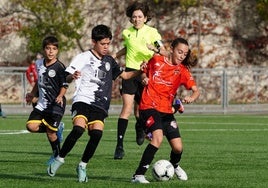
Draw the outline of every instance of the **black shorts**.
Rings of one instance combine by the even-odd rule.
[[[57,131],[62,118],[62,115],[51,113],[49,113],[43,112],[35,108],[34,108],[30,115],[28,119],[27,124],[33,122],[40,122],[40,124],[42,123],[50,129],[54,131]]]
[[[154,109],[150,109],[146,110],[140,110],[140,120],[146,133],[148,133],[153,132],[153,131],[158,129],[162,129],[164,134],[167,138],[169,140],[174,139],[172,138],[177,138],[181,137],[179,130],[179,128],[175,118],[173,114],[161,113]]]
[[[141,82],[141,78],[140,75],[137,76],[127,80],[122,79],[122,93],[124,94],[128,94],[133,95],[135,94],[134,100],[138,103],[140,102],[142,92],[144,87]],[[136,71],[135,69],[134,69],[126,68],[125,72]]]
[[[85,119],[88,125],[92,124],[94,122],[98,121],[102,123],[104,126],[104,119],[108,116],[106,112],[103,110],[95,106],[91,105],[81,102],[75,102],[72,106],[72,110],[71,108],[72,114],[72,118],[74,119],[78,117],[81,117]]]

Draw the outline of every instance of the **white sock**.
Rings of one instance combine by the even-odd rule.
[[[64,163],[64,158],[57,156],[56,159],[61,162]]]
[[[83,167],[81,168],[86,168],[87,164],[87,163],[81,161],[79,164],[79,166]]]

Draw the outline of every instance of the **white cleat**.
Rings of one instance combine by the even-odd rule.
[[[178,179],[181,180],[185,181],[188,180],[188,177],[185,171],[179,166],[176,168],[175,169],[175,173]]]
[[[55,176],[56,172],[62,164],[63,164],[65,163],[58,160],[56,159],[58,158],[55,158],[48,167],[47,170],[48,175],[52,177]]]
[[[77,171],[78,181],[79,182],[88,182],[88,178],[86,172],[86,168],[84,168],[80,165],[78,165],[76,171]]]
[[[147,181],[144,175],[134,175],[132,178],[131,182],[134,183],[141,183],[145,184],[150,183],[148,180]]]

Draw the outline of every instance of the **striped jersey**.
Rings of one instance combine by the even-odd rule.
[[[64,87],[68,87],[68,85],[66,81],[66,76],[65,67],[63,63],[62,63],[58,60],[54,63],[52,65],[46,66],[45,64],[45,60],[44,58],[42,59],[38,59],[35,64],[38,75],[38,94],[39,96],[37,104],[35,108],[41,111],[43,111],[47,113],[52,113],[62,115],[64,114],[66,104],[66,100],[64,96],[63,99],[64,105],[62,106],[55,101],[60,92],[61,88]]]
[[[108,115],[108,110],[110,105],[112,89],[113,80],[115,80],[123,71],[117,63],[111,56],[107,55],[103,56],[101,60],[93,54],[91,50],[79,54],[73,58],[70,64],[66,69],[66,71],[72,74],[76,71],[81,71],[81,77],[75,80],[75,84],[76,90],[73,97],[73,103],[78,102],[83,102],[87,104],[92,105],[104,110]]]

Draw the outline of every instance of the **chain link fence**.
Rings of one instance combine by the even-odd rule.
[[[193,104],[189,104],[185,105],[186,111],[184,112],[207,113],[238,113],[249,112],[266,113],[268,110],[268,70],[265,68],[241,68],[233,69],[193,69],[192,72],[199,88],[201,94],[198,100]],[[25,102],[25,96],[27,92],[31,91],[31,87],[27,81],[25,73],[27,67],[16,68],[18,67],[9,67],[7,68],[1,68],[0,73],[0,102],[4,108],[10,109],[10,113],[17,113],[17,111],[23,111],[29,108]],[[120,84],[120,78],[114,84],[112,97],[113,97],[110,113],[120,113],[121,107],[120,103],[121,99],[119,90]],[[71,84],[66,95],[69,106],[71,103],[72,95],[74,91],[74,85]],[[182,87],[178,89],[178,96],[182,99],[186,94],[190,94]],[[17,110],[19,106],[21,110]]]

